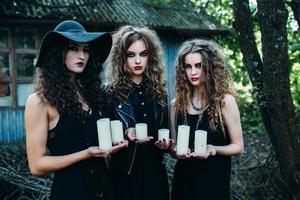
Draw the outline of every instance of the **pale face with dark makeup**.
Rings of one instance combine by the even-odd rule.
[[[185,57],[185,61],[183,66],[184,66],[187,77],[190,83],[195,87],[196,87],[200,86],[203,82],[202,78],[203,70],[204,70],[203,68],[202,55],[201,57],[200,53],[188,53]]]
[[[70,42],[68,46],[68,49],[66,53],[65,61],[65,65],[66,65],[68,70],[74,73],[82,73],[84,70],[88,61],[89,57],[89,44],[87,43],[80,43]]]
[[[148,64],[148,51],[145,44],[143,40],[138,40],[134,42],[128,47],[126,55],[127,55],[126,65],[128,69],[131,73],[132,75],[131,80],[137,83],[138,83],[142,81],[143,74]]]

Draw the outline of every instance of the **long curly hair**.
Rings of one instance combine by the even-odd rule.
[[[164,69],[162,52],[161,43],[156,33],[152,30],[146,27],[133,27],[128,25],[120,28],[113,36],[113,43],[111,53],[108,60],[109,70],[109,77],[110,85],[109,90],[114,91],[115,96],[117,97],[119,101],[125,103],[128,99],[130,89],[134,86],[131,80],[131,73],[126,65],[127,55],[127,50],[135,41],[140,40],[144,41],[145,44],[148,51],[148,65],[145,70],[144,74],[144,78],[146,79],[145,83],[147,86],[149,94],[153,96],[154,100],[156,100],[161,106],[166,107],[166,92],[164,88],[165,83],[163,79],[163,69]]]
[[[181,113],[186,114],[188,106],[195,88],[193,86],[188,80],[184,66],[185,62],[185,58],[187,54],[192,53],[198,53],[201,55],[203,64],[203,77],[200,78],[203,80],[204,88],[204,93],[201,94],[208,106],[208,110],[210,125],[214,130],[218,127],[224,131],[224,127],[222,114],[221,110],[223,105],[224,94],[230,94],[234,95],[235,91],[231,80],[227,68],[224,55],[220,46],[214,42],[201,39],[192,39],[194,40],[187,41],[182,44],[178,51],[176,59],[176,75],[175,98],[175,102],[174,106],[176,111]]]
[[[71,81],[71,74],[64,63],[66,53],[68,49],[69,40],[65,39],[61,39],[60,41],[57,41],[53,47],[49,48],[45,60],[42,65],[36,68],[35,83],[35,92],[36,92],[42,95],[42,99],[51,105],[57,108],[58,112],[62,115],[66,114],[83,121],[88,116],[88,112],[84,111],[79,100],[78,91],[90,107],[99,111],[104,111],[105,107],[105,95],[101,87],[101,82],[99,75],[102,70],[102,63],[96,59],[95,53],[90,46],[89,59],[85,68],[81,74],[76,74],[76,81]]]

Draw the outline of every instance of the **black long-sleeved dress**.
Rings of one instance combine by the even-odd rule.
[[[147,123],[148,127],[148,136],[152,136],[155,138],[149,142],[141,144],[130,142],[128,148],[124,149],[112,156],[111,171],[111,175],[113,178],[115,200],[168,200],[169,198],[167,174],[166,171],[163,158],[163,152],[154,145],[154,143],[157,139],[158,128],[167,128],[167,110],[163,108],[155,102],[151,95],[147,94],[147,87],[144,81],[138,85],[134,84],[132,90],[127,92],[130,93],[128,102],[125,104],[120,103],[112,94],[113,117],[120,120],[123,122],[124,130],[131,127],[134,127],[136,123]]]

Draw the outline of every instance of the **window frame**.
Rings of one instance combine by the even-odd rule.
[[[7,53],[8,57],[10,76],[1,80],[0,79],[0,83],[4,83],[11,84],[11,97],[12,101],[10,105],[11,106],[4,105],[0,105],[0,110],[4,110],[8,108],[12,108],[16,109],[20,108],[24,108],[24,105],[20,106],[18,105],[18,101],[17,90],[18,84],[33,84],[33,79],[34,73],[33,71],[33,76],[29,77],[25,77],[23,76],[17,77],[17,54],[26,54],[33,55],[36,57],[38,53],[38,48],[40,45],[42,37],[42,33],[43,35],[47,29],[43,27],[41,30],[35,27],[32,28],[26,27],[26,29],[30,29],[33,30],[34,34],[34,40],[35,44],[34,48],[16,48],[16,30],[19,29],[25,28],[26,25],[27,24],[18,24],[16,25],[2,25],[4,26],[0,27],[8,30],[8,47],[0,47],[0,53]]]

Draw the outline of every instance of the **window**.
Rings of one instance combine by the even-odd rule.
[[[34,28],[30,28],[21,26],[17,26],[15,27],[1,27],[0,30],[0,109],[3,107],[21,107],[25,105],[27,97],[33,92],[33,84],[32,84],[34,72],[34,64],[36,57],[41,38],[46,31],[44,30],[38,30]]]
[[[9,64],[10,64],[9,60],[10,56],[9,42],[9,30],[1,27],[0,32],[0,81],[0,106],[10,106],[12,103],[11,83],[11,75],[10,68]]]

